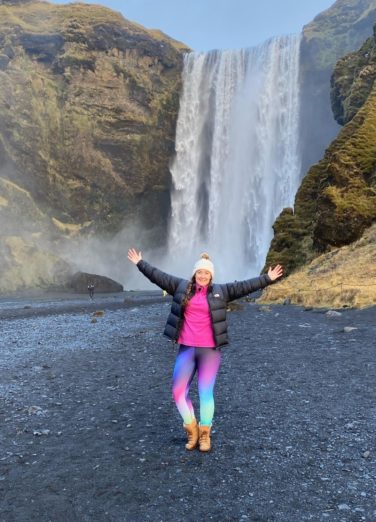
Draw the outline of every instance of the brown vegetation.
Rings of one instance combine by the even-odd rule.
[[[276,302],[283,303],[287,298],[293,304],[316,307],[364,307],[376,304],[376,225],[372,225],[364,234],[361,239],[348,246],[332,250],[316,258],[309,264],[293,273],[288,277],[280,282],[267,288],[259,302],[266,303]]]

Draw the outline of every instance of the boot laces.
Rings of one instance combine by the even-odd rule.
[[[209,432],[207,431],[203,432],[201,434],[200,440],[203,442],[207,442],[209,439]]]

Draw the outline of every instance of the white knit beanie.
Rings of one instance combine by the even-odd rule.
[[[193,271],[192,276],[196,273],[196,271],[201,269],[209,271],[211,274],[212,278],[214,278],[214,266],[207,253],[202,253],[199,260],[195,263]]]

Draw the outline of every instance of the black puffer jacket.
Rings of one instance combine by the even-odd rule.
[[[243,281],[223,284],[213,284],[208,289],[207,297],[212,320],[213,332],[217,348],[218,347],[228,344],[227,325],[226,317],[227,303],[231,301],[245,296],[252,292],[263,288],[272,283],[271,279],[266,274],[258,277]],[[165,273],[149,264],[145,260],[140,260],[137,265],[138,269],[152,282],[174,297],[164,332],[166,336],[174,341],[178,339],[184,316],[184,308],[182,304],[187,288],[189,281]]]

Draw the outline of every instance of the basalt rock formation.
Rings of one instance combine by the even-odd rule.
[[[376,121],[376,25],[374,33],[357,52],[352,53],[339,60],[332,76],[331,86],[333,112],[338,122],[345,125],[336,138],[329,146],[322,160],[311,167],[303,181],[296,196],[294,209],[285,209],[277,219],[274,225],[275,235],[268,255],[266,266],[278,261],[284,264],[288,273],[299,267],[308,263],[316,256],[332,249],[347,245],[359,239],[368,227],[376,221],[376,141],[375,137]]]
[[[179,99],[183,55],[187,48],[158,31],[149,31],[124,19],[121,15],[103,7],[83,4],[55,5],[44,2],[0,1],[0,290],[8,291],[25,286],[54,283],[65,279],[70,268],[54,253],[60,241],[81,234],[115,233],[125,223],[136,223],[150,231],[150,237],[157,242],[166,229],[170,187],[169,163],[174,150],[174,138]]]

